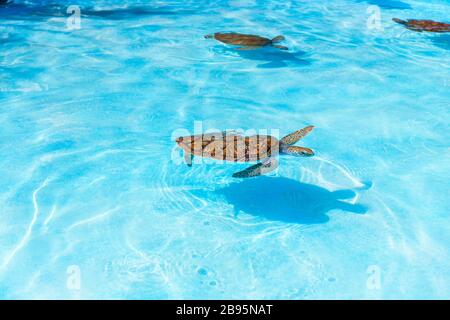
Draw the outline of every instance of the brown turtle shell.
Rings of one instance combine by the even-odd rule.
[[[431,20],[417,20],[411,19],[413,20],[407,20],[405,26],[409,29],[416,31],[437,32],[450,32],[450,24],[439,22],[438,22]]]
[[[273,156],[277,156],[279,152],[279,140],[272,136],[264,135],[243,136],[235,134],[212,133],[214,134],[195,135],[180,137],[176,140],[177,144],[186,152],[191,153],[196,156],[204,157],[234,162],[241,162],[258,161]]]
[[[268,45],[272,43],[270,39],[255,35],[244,34],[234,33],[215,33],[213,37],[217,40],[227,44],[234,45],[253,47],[259,47]]]

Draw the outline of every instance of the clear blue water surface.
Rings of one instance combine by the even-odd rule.
[[[81,30],[67,30],[67,6],[73,2],[55,1],[19,1],[0,10],[0,298],[181,299],[185,298],[336,299],[450,298],[450,226],[449,175],[450,34],[415,33],[391,21],[392,17],[450,21],[450,1],[376,0],[259,1],[255,0],[203,1],[76,1],[81,8]],[[190,167],[177,164],[172,134],[177,129],[194,130],[194,121],[200,121],[204,129],[277,129],[282,136],[312,123],[317,128],[300,143],[315,150],[314,158],[281,157],[278,172],[245,181],[231,176],[247,165],[207,163]],[[272,37],[284,34],[289,52],[268,48],[255,51],[239,51],[202,36],[216,31],[232,31]],[[367,21],[378,7],[381,15],[380,28],[368,28]]]

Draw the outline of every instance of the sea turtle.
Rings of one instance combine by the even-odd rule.
[[[176,142],[184,151],[184,156],[186,163],[190,166],[192,165],[193,155],[197,156],[210,158],[232,162],[243,162],[258,161],[258,163],[249,167],[242,171],[234,173],[233,177],[241,178],[252,177],[267,173],[277,168],[279,162],[276,158],[279,154],[308,157],[315,155],[311,149],[292,145],[313,130],[314,126],[307,126],[288,135],[279,140],[273,136],[263,135],[243,136],[239,134],[227,131],[214,133],[177,137]]]
[[[441,22],[437,22],[432,20],[420,20],[408,19],[407,21],[396,18],[393,18],[393,21],[403,25],[408,29],[419,32],[425,31],[428,32],[435,32],[439,33],[450,32],[450,24]]]
[[[272,39],[267,38],[255,35],[244,34],[234,33],[213,33],[215,34],[206,35],[205,38],[210,39],[214,38],[215,39],[226,44],[234,45],[239,46],[238,50],[251,50],[260,48],[266,46],[271,46],[283,50],[288,50],[287,47],[275,44],[286,39],[280,35]]]

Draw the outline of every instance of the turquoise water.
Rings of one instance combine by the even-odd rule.
[[[343,299],[450,298],[449,146],[450,66],[450,34],[414,33],[391,21],[392,17],[426,19],[449,22],[450,2],[433,0],[237,1],[76,1],[81,8],[81,29],[68,30],[66,9],[70,2],[55,1],[19,1],[0,10],[0,298],[189,299],[206,298]],[[178,128],[192,133],[197,122],[205,129],[278,130],[280,137],[312,123],[316,129],[298,144],[315,149],[315,158],[280,157],[279,170],[266,176],[244,180],[232,178],[233,173],[245,168],[245,164],[201,163],[190,167],[178,164],[172,136]],[[238,51],[202,36],[218,31],[232,31],[272,37],[284,34],[289,52],[268,48],[255,51]],[[366,22],[379,8],[381,21],[374,27]]]

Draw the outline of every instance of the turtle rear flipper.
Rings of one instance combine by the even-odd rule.
[[[281,35],[275,37],[270,41],[273,43],[275,43],[280,42],[285,40],[285,37]]]
[[[279,45],[272,45],[272,47],[282,50],[289,50],[289,48],[285,46]]]
[[[280,140],[281,143],[285,145],[291,145],[295,143],[299,140],[304,137],[308,134],[313,130],[314,126],[308,126],[304,128],[296,131],[284,137]]]
[[[285,46],[275,44],[277,43],[285,40],[285,37],[281,35],[274,37],[270,42],[271,46],[277,48],[281,50],[290,50]]]
[[[278,167],[278,160],[274,158],[270,159],[268,159],[262,162],[258,163],[243,170],[235,173],[233,175],[234,178],[244,178],[255,177],[260,175],[265,174],[274,170]]]
[[[290,146],[286,147],[283,147],[282,149],[282,153],[290,155],[295,156],[307,157],[314,156],[314,151],[309,148],[302,147],[296,146]]]

